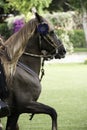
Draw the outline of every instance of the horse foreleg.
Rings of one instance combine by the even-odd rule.
[[[27,113],[40,114],[47,114],[51,116],[52,122],[52,130],[57,130],[57,114],[54,108],[51,107],[43,104],[41,103],[35,102],[33,102],[29,103],[29,104],[25,109],[25,107],[19,111],[21,111],[21,113]]]
[[[6,130],[19,130],[19,128],[17,122],[19,115],[20,114],[11,114],[7,119]]]

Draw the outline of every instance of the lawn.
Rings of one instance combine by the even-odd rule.
[[[87,130],[87,65],[81,64],[53,64],[50,63],[45,65],[45,75],[42,81],[42,91],[41,95],[38,101],[48,105],[49,105],[56,109],[56,110],[58,114],[58,120],[59,130]],[[51,130],[51,118],[47,115],[35,115],[31,122],[30,120],[29,122],[29,116],[28,114],[24,114],[20,116],[19,120],[20,130]],[[5,124],[6,118],[3,118],[2,121],[2,122],[5,127]]]
[[[84,48],[74,48],[74,52],[87,52],[87,48],[86,47]]]

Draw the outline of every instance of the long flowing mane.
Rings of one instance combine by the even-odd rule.
[[[4,44],[6,48],[5,54],[4,57],[2,54],[1,59],[4,69],[7,81],[8,82],[13,76],[15,72],[17,63],[18,60],[23,53],[25,49],[27,42],[32,36],[33,35],[36,28],[37,23],[37,19],[33,19],[31,20],[25,24],[25,26],[16,33],[14,34],[6,41],[5,42]],[[8,60],[6,56],[5,55],[6,55],[8,56],[10,60]]]

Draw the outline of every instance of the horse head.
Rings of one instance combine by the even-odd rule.
[[[66,51],[63,44],[62,43],[62,42],[55,33],[53,29],[47,21],[41,16],[37,13],[35,13],[36,18],[38,21],[37,28],[37,32],[38,32],[40,39],[39,37],[40,41],[41,45],[40,44],[42,52],[42,53],[48,56],[48,58],[53,58],[53,57],[57,59],[58,57],[58,59],[63,58],[65,57]]]

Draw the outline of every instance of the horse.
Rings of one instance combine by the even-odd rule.
[[[1,57],[1,61],[2,61],[6,77],[7,85],[9,91],[9,95],[6,100],[9,106],[10,114],[7,118],[6,130],[17,130],[17,122],[20,115],[20,114],[25,113],[30,113],[32,114],[31,119],[33,118],[34,114],[47,114],[51,117],[52,121],[52,130],[57,130],[57,114],[55,109],[49,106],[42,103],[37,102],[41,92],[41,86],[42,88],[40,81],[39,76],[41,64],[41,60],[42,56],[46,61],[49,57],[51,59],[55,57],[55,58],[59,58],[59,59],[64,57],[66,52],[64,47],[62,43],[58,38],[48,22],[48,21],[37,13],[35,13],[35,18],[30,20],[28,23],[26,23],[24,27],[18,32],[12,35],[4,44],[6,48],[5,51],[5,55]],[[20,62],[18,62],[19,58],[20,58],[20,60]],[[21,56],[22,55],[21,59],[20,57]]]

